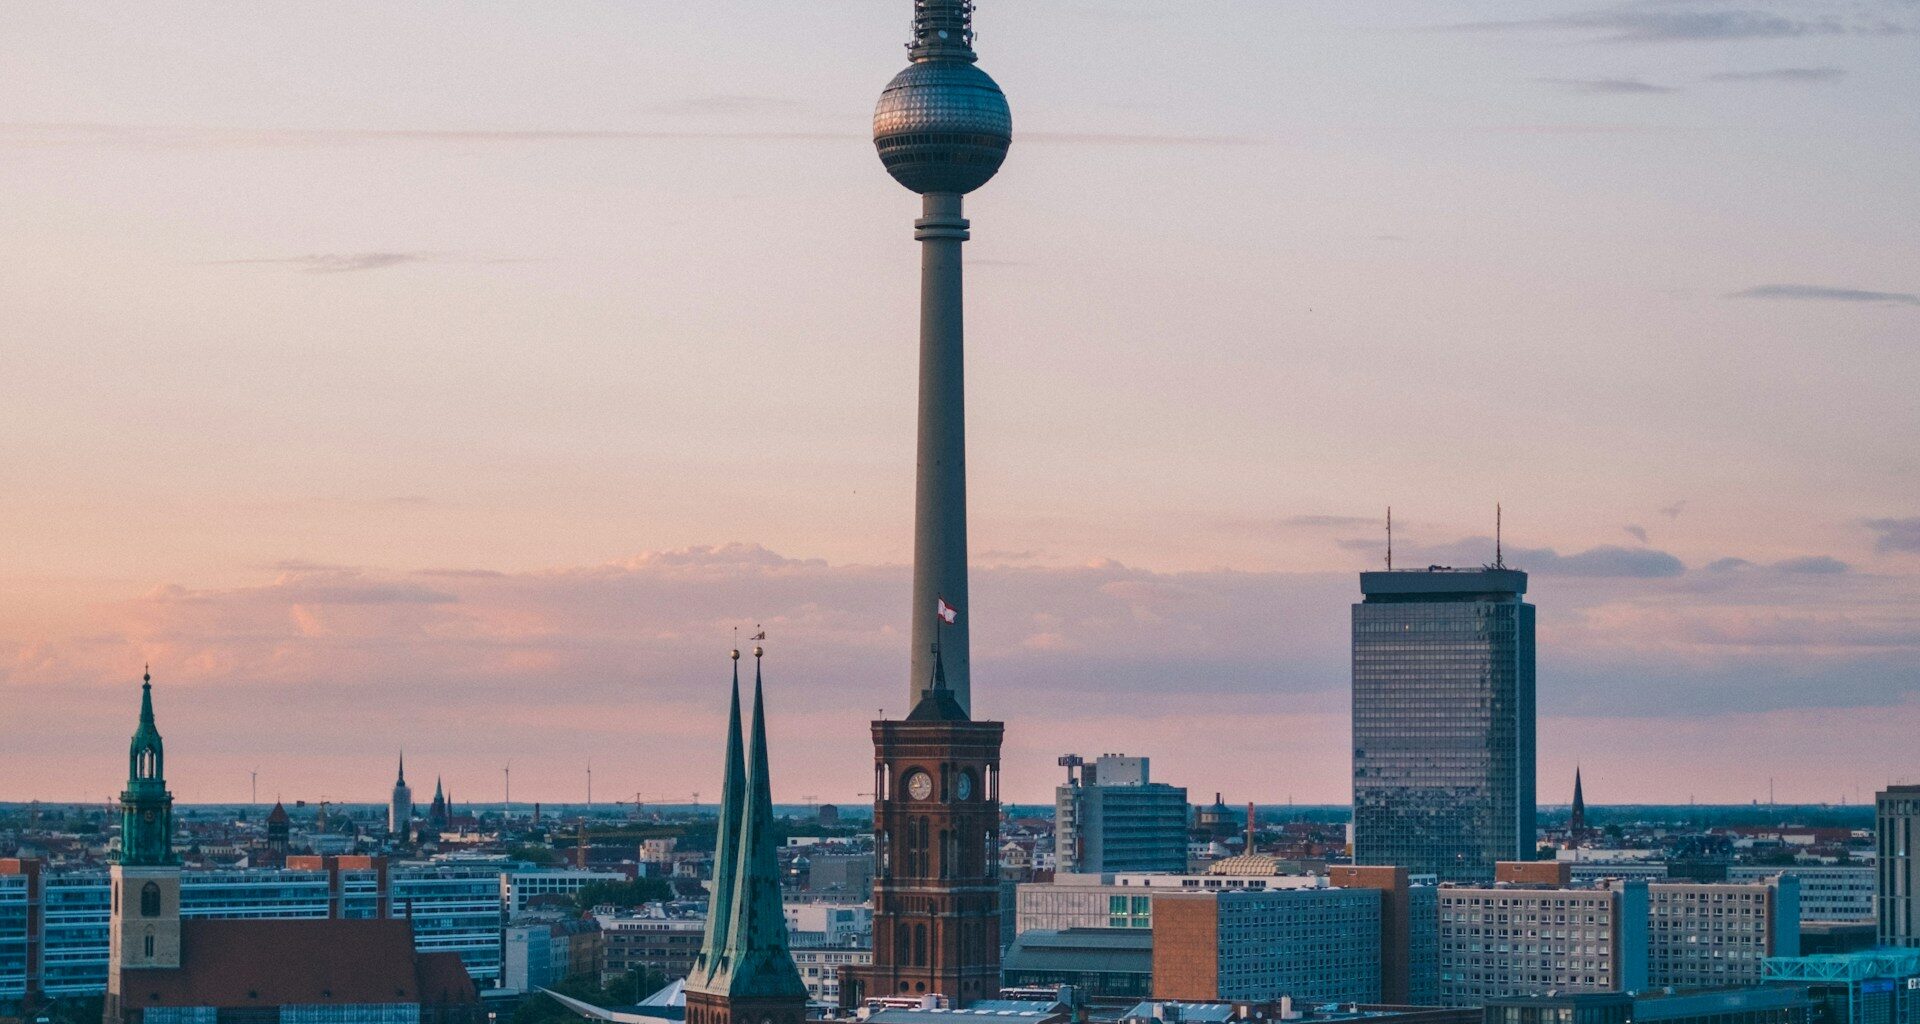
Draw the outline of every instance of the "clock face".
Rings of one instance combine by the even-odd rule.
[[[933,790],[933,779],[927,772],[916,770],[908,775],[906,782],[906,789],[908,794],[912,799],[925,801],[931,797]]]
[[[956,783],[956,794],[958,799],[962,801],[970,800],[973,796],[974,786],[972,773],[963,771],[959,776]]]

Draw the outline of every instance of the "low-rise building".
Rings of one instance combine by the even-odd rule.
[[[1003,957],[1002,972],[1004,984],[1011,988],[1036,989],[1071,986],[1076,993],[1094,1001],[1141,1000],[1153,995],[1154,936],[1150,930],[1100,927],[1057,930],[1036,929],[1022,932]]]
[[[601,971],[603,984],[630,973],[658,972],[669,980],[685,978],[700,950],[705,934],[705,915],[688,913],[678,914],[656,906],[634,916],[597,915],[602,934],[603,962]]]
[[[872,962],[872,950],[868,948],[794,948],[791,955],[808,991],[810,1001],[829,1006],[838,1006],[840,997],[839,979],[842,968],[870,966]]]
[[[560,901],[570,901],[582,888],[595,883],[616,883],[628,881],[630,876],[622,872],[585,870],[574,868],[558,869],[523,869],[507,871],[500,875],[500,903],[509,919],[519,916],[533,904]]]
[[[1685,994],[1652,993],[1636,996],[1627,992],[1541,995],[1490,1000],[1483,1010],[1483,1024],[1815,1024],[1822,1019],[1823,1006],[1802,987],[1746,987]]]
[[[1797,865],[1790,867],[1735,865],[1729,867],[1727,881],[1735,883],[1762,882],[1782,874],[1791,874],[1799,879],[1800,916],[1803,922],[1818,921],[1873,921],[1875,916],[1874,905],[1876,870],[1872,864],[1840,864],[1836,865]]]

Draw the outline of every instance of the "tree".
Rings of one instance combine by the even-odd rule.
[[[575,895],[575,906],[584,912],[602,904],[623,908],[633,908],[649,903],[670,900],[675,895],[671,886],[665,879],[651,878],[639,878],[629,881],[615,882],[607,881],[590,883],[582,887]]]

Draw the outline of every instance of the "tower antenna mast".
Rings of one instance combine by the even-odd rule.
[[[1496,553],[1495,568],[1504,568],[1502,548],[1502,509],[1500,504],[1496,502]]]
[[[1392,571],[1392,557],[1393,553],[1392,538],[1392,526],[1391,507],[1387,507],[1386,524],[1386,534],[1387,538],[1386,557],[1386,570]]]

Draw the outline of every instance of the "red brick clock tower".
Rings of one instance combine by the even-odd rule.
[[[875,751],[875,845],[873,965],[843,983],[843,1001],[850,1007],[870,998],[916,998],[933,994],[945,995],[956,1008],[996,995],[1000,986],[1000,880],[998,872],[999,773],[1003,723],[970,720],[946,687],[943,667],[935,653],[935,681],[905,720],[872,722]]]

